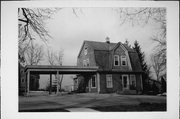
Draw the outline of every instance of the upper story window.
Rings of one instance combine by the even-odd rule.
[[[119,55],[114,55],[114,66],[119,66]]]
[[[85,59],[84,61],[83,59],[83,66],[90,66],[89,61],[89,59]]]
[[[89,59],[86,60],[87,66],[91,65],[89,63]]]
[[[87,55],[87,47],[85,47],[84,51],[84,55]]]
[[[87,66],[86,61],[87,60],[83,60],[83,66]]]
[[[127,63],[126,56],[121,56],[121,65],[123,66],[127,66]]]

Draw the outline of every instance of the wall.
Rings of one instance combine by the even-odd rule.
[[[96,64],[94,58],[94,50],[89,46],[88,46],[89,45],[85,43],[83,46],[79,56],[77,60],[77,66],[83,66],[83,60],[89,59],[89,62],[90,66],[96,66]],[[87,55],[84,54],[84,49],[87,47]]]
[[[135,74],[136,78],[136,90],[130,90],[123,91],[122,82],[122,77],[120,77],[124,74],[112,74],[113,86],[113,88],[107,88],[106,85],[106,75],[105,73],[101,73],[100,76],[100,93],[119,93],[126,94],[124,93],[131,94],[136,94],[136,92],[137,90],[137,93],[141,93],[142,89],[141,84],[141,78],[140,76],[142,75],[138,74]],[[130,74],[126,74],[129,76],[130,76]]]
[[[122,82],[120,78],[120,74],[112,74],[113,87],[111,88],[107,88],[106,85],[106,74],[101,73],[100,76],[100,93],[110,93],[117,92],[122,90]]]

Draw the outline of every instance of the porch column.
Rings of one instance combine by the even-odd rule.
[[[52,74],[50,74],[50,81],[49,90],[49,94],[51,94],[52,90]]]
[[[97,83],[98,89],[97,90],[99,94],[100,92],[100,74],[98,72],[96,78],[97,76]]]
[[[89,92],[91,92],[91,78],[88,82]]]
[[[56,92],[58,95],[59,91],[59,82],[60,80],[59,71],[57,71],[56,78],[57,82],[56,87]]]
[[[29,92],[29,88],[30,76],[30,71],[28,71],[27,74],[27,92],[26,92],[28,96]]]

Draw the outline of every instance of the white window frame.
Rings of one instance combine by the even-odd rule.
[[[122,75],[122,83],[123,89],[129,89],[129,76],[127,75]],[[124,82],[123,77],[127,77],[127,86],[128,87],[124,88]]]
[[[127,66],[127,57],[125,56],[121,56],[121,66]],[[125,61],[125,65],[123,65],[123,61]]]
[[[119,55],[114,55],[114,66],[119,66],[120,62],[119,64]],[[115,60],[116,62],[115,58],[116,59],[115,57],[117,57],[118,61],[118,65],[115,64]]]
[[[106,74],[106,87],[109,88],[113,88],[113,85],[112,74]]]
[[[86,46],[84,49],[84,55],[87,55],[87,52],[88,48]]]
[[[91,80],[91,88],[96,88],[96,77],[94,76],[92,77]],[[95,87],[93,87],[92,82],[93,84],[92,80],[93,82],[93,78],[94,77],[95,81]]]

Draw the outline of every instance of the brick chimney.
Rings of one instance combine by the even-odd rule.
[[[106,37],[106,43],[110,44],[110,38],[108,37]]]

